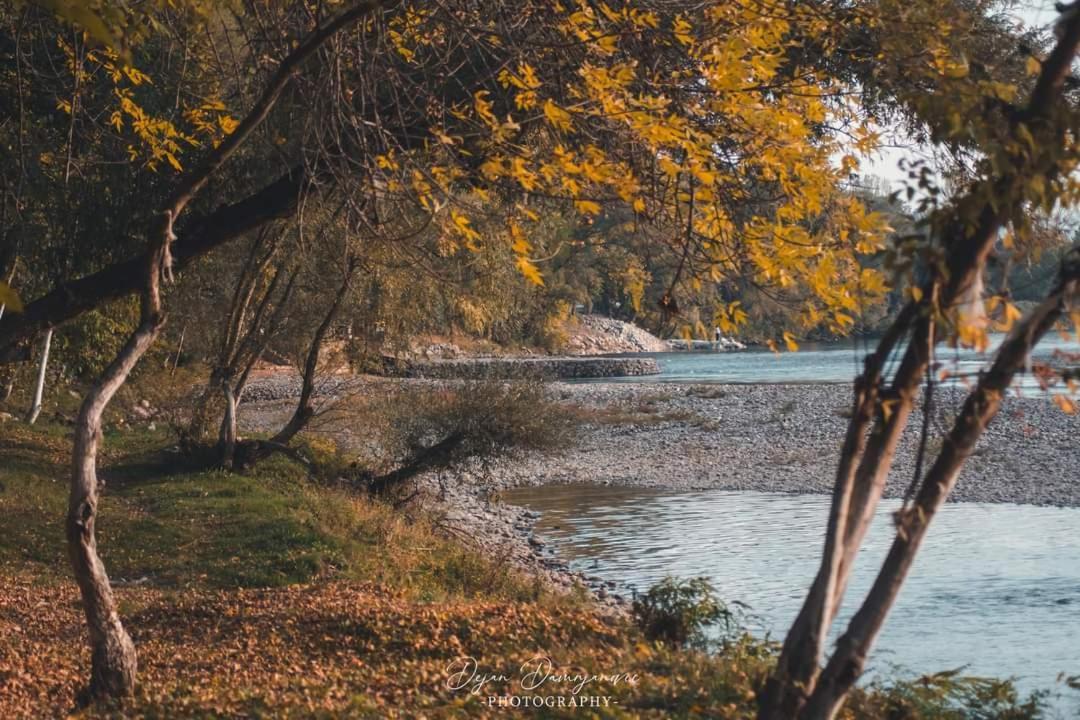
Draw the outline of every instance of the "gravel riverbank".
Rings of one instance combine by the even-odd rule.
[[[491,470],[492,481],[501,486],[579,482],[684,489],[748,490],[766,492],[831,493],[839,449],[846,428],[852,390],[846,385],[711,385],[595,383],[553,385],[553,389],[566,401],[582,406],[586,420],[576,446],[554,455],[510,458],[497,462]],[[970,458],[950,499],[954,501],[1024,503],[1080,507],[1080,417],[1067,415],[1043,397],[1010,397]],[[901,442],[886,495],[902,496],[913,475],[921,415],[918,410]],[[964,392],[955,388],[938,388],[930,420],[939,438],[961,407]],[[933,453],[941,441],[932,439],[927,448]]]

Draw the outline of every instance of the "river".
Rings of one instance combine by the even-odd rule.
[[[896,671],[909,676],[963,667],[966,674],[1014,678],[1024,692],[1043,689],[1058,695],[1052,704],[1057,711],[1080,712],[1080,694],[1057,683],[1059,674],[1080,675],[1080,509],[1004,504],[952,503],[941,511],[871,657],[871,673]],[[506,501],[542,512],[536,531],[575,569],[616,584],[625,591],[642,590],[667,575],[679,577],[708,576],[725,600],[745,602],[752,610],[750,630],[781,639],[799,607],[819,561],[829,501],[828,496],[719,491],[678,492],[610,486],[568,485],[518,489],[505,494]],[[870,348],[862,339],[824,344],[805,344],[799,352],[776,354],[766,350],[655,353],[663,373],[655,377],[617,379],[624,382],[697,383],[850,383]],[[846,608],[833,629],[839,632],[870,584],[892,537],[891,516],[897,502],[885,501],[855,568]],[[986,363],[990,355],[939,347],[937,359],[943,370],[971,376]],[[1034,354],[1036,359],[1080,351],[1077,341],[1054,335],[1045,339]],[[1026,375],[1018,384],[1023,394],[1038,394],[1035,379]],[[993,334],[991,350],[1005,337]]]
[[[1056,683],[1059,673],[1080,674],[1080,510],[1005,504],[954,503],[941,510],[871,658],[871,673],[896,670],[907,676],[963,667],[966,674],[1015,678],[1021,690],[1047,689],[1058,695],[1052,703],[1058,711],[1080,711],[1080,694]],[[616,583],[625,591],[642,590],[663,577],[708,576],[724,600],[745,602],[751,610],[750,630],[780,639],[794,617],[819,561],[829,500],[826,496],[717,491],[674,492],[605,486],[569,485],[519,489],[506,493],[505,501],[541,512],[536,530],[574,569]],[[853,603],[864,595],[892,537],[890,514],[897,504],[888,500],[880,510],[854,571],[846,607],[835,626],[840,629],[851,615]]]
[[[719,352],[671,352],[634,355],[654,357],[661,367],[661,375],[649,377],[616,378],[614,381],[696,383],[850,383],[861,368],[862,360],[873,348],[874,341],[862,339],[848,339],[827,343],[804,343],[798,352],[774,353],[766,349]],[[936,360],[942,368],[956,376],[960,374],[970,375],[985,365],[992,352],[1004,338],[1004,334],[990,334],[991,345],[987,353],[979,353],[972,350],[938,347]],[[1057,353],[1080,354],[1080,345],[1074,336],[1069,339],[1053,334],[1046,337],[1036,349],[1035,358],[1048,358]],[[1020,379],[1020,386],[1029,389],[1037,387],[1036,378],[1025,376]],[[606,377],[605,382],[614,380]]]

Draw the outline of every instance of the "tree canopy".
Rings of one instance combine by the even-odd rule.
[[[342,205],[346,225],[366,243],[405,243],[425,226],[438,229],[442,256],[505,243],[521,273],[540,284],[538,218],[556,208],[570,210],[584,223],[619,207],[675,269],[665,311],[677,312],[679,285],[721,287],[715,322],[733,330],[744,317],[729,287],[751,284],[782,297],[798,289],[796,334],[820,325],[840,332],[852,327],[857,310],[882,298],[886,279],[858,259],[883,249],[884,221],[844,187],[862,154],[878,143],[876,120],[896,111],[958,147],[979,145],[981,129],[958,121],[972,111],[1003,112],[1027,78],[1002,83],[997,66],[1014,71],[1031,59],[994,55],[1005,33],[983,4],[681,3],[478,5],[469,3],[391,4],[327,40],[301,67],[294,67],[258,132],[212,180],[212,192],[193,198],[193,212],[177,219],[176,266],[271,220],[306,217],[305,208]],[[147,3],[123,12],[110,4],[63,2],[24,5],[5,14],[5,153],[5,255],[49,270],[29,276],[19,296],[30,301],[25,313],[0,318],[4,346],[133,289],[130,259],[144,249],[142,234],[175,184],[236,129],[265,84],[307,31],[346,9],[339,3],[284,4]],[[77,32],[56,23],[51,12],[76,23]]]

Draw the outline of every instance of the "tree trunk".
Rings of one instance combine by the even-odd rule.
[[[266,89],[235,130],[222,141],[195,172],[183,177],[160,214],[160,223],[154,227],[145,264],[140,266],[142,285],[140,324],[85,398],[76,423],[69,508],[66,525],[69,556],[82,596],[92,651],[92,671],[88,694],[90,698],[123,696],[133,693],[137,664],[134,645],[121,624],[105,569],[96,550],[95,525],[98,504],[96,455],[101,433],[102,416],[109,402],[156,338],[165,321],[161,309],[160,282],[172,276],[173,260],[174,223],[209,180],[267,116],[298,67],[338,31],[380,7],[380,0],[370,0],[350,6],[313,31],[282,61]],[[0,349],[9,337],[0,325]]]
[[[94,273],[62,284],[26,305],[23,313],[6,313],[0,323],[0,365],[18,360],[20,345],[49,327],[54,327],[112,300],[140,292],[143,269],[150,260],[148,253],[129,260],[113,263]],[[173,248],[174,268],[181,268],[202,256],[274,220],[291,217],[295,214],[300,195],[311,179],[303,167],[297,167],[250,196],[233,204],[225,205],[205,216],[184,224],[182,237]]]
[[[296,409],[287,424],[272,438],[271,442],[280,445],[288,445],[292,438],[306,426],[316,412],[312,403],[319,360],[322,346],[332,324],[335,319],[346,296],[357,266],[356,260],[350,258],[346,262],[344,277],[322,321],[316,330],[309,348],[303,372],[301,392]]]
[[[857,504],[852,500],[867,442],[867,432],[876,417],[884,368],[895,347],[909,329],[916,315],[916,306],[910,304],[901,312],[883,337],[874,353],[866,359],[864,372],[856,381],[852,413],[839,461],[821,565],[802,608],[785,640],[776,670],[767,683],[759,710],[760,718],[789,718],[795,716],[808,695],[818,671],[826,636],[842,595],[840,578],[846,538],[848,534],[848,515]],[[860,499],[863,505],[870,497],[862,493]]]
[[[115,697],[131,694],[134,688],[137,663],[134,645],[121,624],[107,574],[96,550],[95,525],[98,508],[98,485],[96,473],[96,456],[101,433],[102,416],[110,400],[159,333],[163,321],[160,315],[153,313],[146,316],[101,378],[90,390],[81,407],[75,429],[71,484],[66,529],[69,556],[82,597],[87,622],[92,653],[91,681],[88,690],[90,698]]]
[[[219,433],[219,445],[221,449],[222,466],[229,470],[233,468],[237,438],[237,399],[230,381],[226,378],[221,385],[225,399],[225,412]]]
[[[368,484],[368,491],[374,495],[381,495],[404,482],[430,469],[446,467],[450,462],[456,449],[460,446],[464,439],[463,433],[457,431],[452,433],[434,445],[418,452],[416,456],[407,460],[401,467],[383,475],[372,478]]]
[[[1044,182],[1054,179],[1060,171],[1058,165],[1035,159],[1030,166],[1018,165],[955,202],[957,211],[942,230],[947,256],[942,277],[924,284],[922,303],[909,302],[902,314],[914,325],[911,341],[887,394],[880,386],[882,361],[887,359],[895,340],[892,329],[900,325],[900,318],[867,362],[867,372],[856,381],[856,400],[837,475],[821,567],[800,612],[786,638],[777,667],[767,683],[759,707],[759,720],[789,720],[796,717],[827,717],[833,714],[863,666],[858,663],[837,661],[853,676],[837,680],[835,663],[828,685],[844,689],[835,697],[827,689],[815,697],[824,640],[840,606],[855,559],[884,488],[898,440],[913,407],[934,343],[934,314],[939,308],[950,309],[980,277],[1003,224],[1023,207],[1013,190],[1034,174]],[[1065,140],[1064,129],[1048,123],[1080,42],[1080,16],[1073,12],[1064,22],[1057,46],[1046,60],[1026,107],[1011,118],[1014,131],[1022,123],[1038,128],[1044,145],[1061,145]],[[879,416],[869,438],[863,443],[861,436],[868,426],[868,411]],[[820,698],[830,696],[826,715]],[[815,696],[813,708],[804,703]]]
[[[44,387],[46,377],[51,344],[51,340],[53,333],[53,328],[46,331],[41,354],[38,374],[32,403],[26,418],[26,422],[31,425],[35,424],[42,408]]]
[[[867,657],[902,586],[931,522],[955,485],[961,469],[981,436],[1000,408],[1001,403],[1016,374],[1023,369],[1032,350],[1062,315],[1068,305],[1080,292],[1080,249],[1080,245],[1067,256],[1058,286],[1010,335],[1000,348],[989,371],[983,374],[975,390],[969,395],[936,460],[922,482],[913,507],[901,515],[896,536],[872,588],[837,645],[801,715],[802,720],[828,720],[834,717],[854,683],[862,673]]]

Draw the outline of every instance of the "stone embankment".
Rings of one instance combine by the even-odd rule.
[[[529,357],[525,358],[479,358],[446,360],[414,361],[406,364],[405,375],[412,378],[445,379],[497,380],[522,379],[542,379],[546,380],[643,376],[660,374],[660,367],[653,358],[581,357]]]

